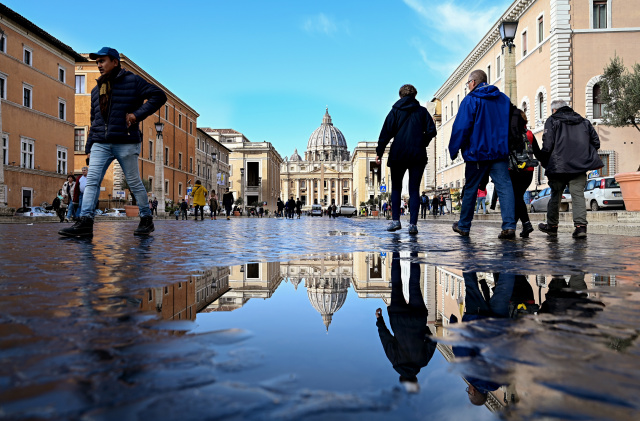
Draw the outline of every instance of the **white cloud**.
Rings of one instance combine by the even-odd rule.
[[[349,34],[348,24],[345,22],[339,22],[323,13],[318,13],[320,14],[307,18],[303,23],[302,28],[309,33],[316,33],[331,36],[341,31]]]
[[[463,6],[461,0],[451,0],[436,4],[427,0],[403,0],[405,4],[417,13],[425,22],[429,27],[430,30],[435,32],[441,40],[441,36],[452,37],[448,39],[454,41],[462,36],[470,41],[478,42],[486,33],[499,17],[499,13],[503,10],[502,5],[487,7],[483,6],[482,2],[469,2]]]
[[[454,71],[457,65],[456,63],[443,61],[441,57],[437,60],[432,60],[428,52],[428,48],[417,38],[413,38],[411,41],[411,44],[419,53],[423,63],[430,69],[441,75],[447,75]]]

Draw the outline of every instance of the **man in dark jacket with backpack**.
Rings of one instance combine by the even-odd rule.
[[[546,120],[543,135],[543,145],[541,151],[541,157],[542,163],[545,168],[551,190],[551,197],[548,204],[547,215],[547,223],[539,223],[539,229],[551,236],[557,235],[559,212],[559,206],[562,199],[562,193],[567,185],[572,198],[573,218],[575,229],[573,233],[573,238],[587,238],[587,214],[584,196],[584,190],[587,180],[586,171],[602,168],[603,164],[597,152],[600,147],[599,137],[590,122],[575,112],[562,100],[554,100],[551,104],[552,115]]]
[[[393,138],[386,165],[390,167],[392,183],[391,196],[392,213],[393,221],[388,225],[387,231],[395,231],[401,229],[400,216],[400,204],[403,178],[405,173],[409,171],[410,219],[409,234],[418,234],[417,223],[419,212],[419,187],[428,158],[426,148],[437,132],[432,118],[426,108],[422,107],[416,99],[417,89],[411,85],[404,85],[399,90],[400,99],[394,104],[383,125],[376,150],[376,162],[379,166],[388,142]]]
[[[91,126],[85,149],[90,156],[89,170],[79,220],[72,226],[59,231],[59,235],[80,237],[93,235],[93,228],[95,209],[100,191],[100,185],[106,171],[113,160],[117,160],[122,168],[128,184],[138,204],[141,219],[134,235],[147,235],[154,231],[154,226],[146,190],[139,175],[138,164],[142,138],[139,128],[139,123],[159,109],[167,100],[165,93],[158,87],[146,81],[141,77],[121,68],[119,51],[105,46],[99,52],[89,54],[90,60],[95,60],[101,75],[91,93],[91,108],[90,112]]]
[[[464,194],[459,222],[453,223],[453,230],[463,236],[468,236],[470,230],[477,198],[478,188],[487,171],[493,180],[500,199],[502,221],[502,230],[498,238],[503,239],[514,239],[516,225],[513,190],[508,171],[508,162],[509,148],[508,144],[510,101],[508,97],[499,91],[497,87],[487,84],[487,76],[483,70],[475,70],[470,73],[467,85],[471,92],[462,100],[453,126],[449,146],[450,157],[454,161],[460,150],[466,164]]]
[[[423,192],[420,198],[420,202],[421,214],[422,219],[425,219],[428,212],[429,206],[429,199],[425,192]]]

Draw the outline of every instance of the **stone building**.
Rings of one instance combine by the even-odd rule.
[[[139,124],[142,137],[141,150],[139,157],[139,165],[141,178],[150,182],[149,197],[152,195],[156,161],[155,154],[155,146],[157,135],[154,124],[158,121],[164,124],[162,137],[164,150],[162,163],[164,176],[164,193],[166,202],[174,203],[185,197],[188,185],[195,183],[196,173],[196,133],[198,113],[180,98],[169,90],[122,53],[120,57],[123,68],[158,86],[166,93],[168,100],[158,111]],[[75,156],[75,172],[79,173],[85,164],[86,156],[84,152],[85,143],[90,127],[90,103],[91,91],[96,85],[95,81],[100,75],[95,61],[76,63],[75,72],[76,83],[75,130],[74,152]],[[124,197],[129,200],[129,192],[124,189],[124,175],[118,163],[114,161],[105,175],[100,191],[100,207],[111,206],[114,199]],[[89,58],[84,53],[83,58]]]
[[[461,156],[452,162],[447,151],[452,127],[460,103],[468,92],[465,85],[472,70],[481,69],[487,73],[490,82],[504,91],[504,56],[499,31],[500,22],[504,20],[519,20],[515,41],[517,97],[511,100],[528,115],[529,126],[541,145],[544,123],[551,113],[550,104],[553,99],[564,99],[577,112],[592,121],[601,139],[600,156],[605,165],[600,174],[607,176],[620,172],[636,171],[640,160],[640,148],[637,142],[638,133],[634,127],[618,128],[606,127],[601,124],[602,107],[599,80],[604,68],[615,54],[621,57],[629,68],[638,61],[638,43],[640,39],[640,1],[588,0],[515,0],[438,90],[433,100],[436,104],[435,118],[438,134],[433,147],[436,155],[434,171],[437,188],[458,189],[464,184],[464,165]],[[529,190],[538,190],[548,185],[543,169],[539,167]]]
[[[83,62],[84,58],[68,46],[28,20],[0,3],[0,132],[2,143],[2,162],[0,166],[0,207],[7,206],[11,208],[39,205],[44,202],[51,203],[65,180],[68,173],[73,172],[73,140],[75,99],[74,94],[74,68],[76,61]]]
[[[296,149],[292,155],[282,163],[280,171],[280,191],[284,202],[291,197],[300,198],[305,208],[309,210],[312,204],[328,205],[333,203],[337,205],[354,203],[353,190],[353,167],[345,138],[341,131],[333,124],[327,108],[322,123],[311,135],[308,141],[303,160]]]
[[[229,160],[230,168],[230,182],[228,186],[233,193],[235,199],[242,198],[242,207],[260,205],[271,212],[276,209],[276,200],[279,194],[280,167],[283,161],[273,145],[269,142],[252,142],[241,133],[231,129],[223,129],[201,128],[204,132],[219,142],[231,151]]]
[[[229,161],[231,150],[209,135],[200,128],[197,129],[196,152],[196,172],[197,176],[202,182],[204,187],[210,192],[215,191],[220,200],[229,184],[229,180],[230,168]]]

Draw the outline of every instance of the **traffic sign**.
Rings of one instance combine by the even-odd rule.
[[[187,190],[187,195],[191,195],[193,188],[192,186],[188,186],[186,192]]]
[[[385,193],[386,191],[386,186],[380,186],[380,191],[381,193]]]

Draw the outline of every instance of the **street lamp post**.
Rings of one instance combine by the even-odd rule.
[[[165,215],[165,203],[164,180],[164,167],[163,152],[164,148],[163,143],[163,130],[164,124],[159,121],[155,123],[155,127],[157,134],[156,142],[155,165],[155,173],[153,190],[153,194],[159,203],[157,213],[163,216]]]
[[[244,206],[244,177],[245,169],[243,168],[240,169],[241,179],[241,193],[240,198],[242,198],[242,203]]]
[[[511,100],[515,105],[517,102],[517,85],[516,81],[515,52],[513,41],[515,37],[518,24],[518,21],[502,21],[500,25],[500,35],[503,42],[502,49],[504,56],[505,85],[504,92]],[[507,47],[508,52],[505,54],[505,47]]]
[[[4,208],[6,205],[7,199],[5,196],[5,187],[4,180],[5,182],[4,171],[4,156],[3,158],[3,162],[0,162],[0,208]],[[2,133],[2,98],[0,98],[0,137]],[[4,43],[4,31],[0,27],[0,44]],[[6,90],[6,85],[5,88]]]
[[[217,153],[214,151],[212,151],[211,154],[212,161],[215,165],[216,170],[215,170],[213,175],[212,178],[215,178],[215,181],[213,180],[212,179],[215,193],[216,191],[216,195],[218,195],[218,184],[217,171],[218,167],[217,158]]]
[[[376,202],[377,196],[378,198],[378,193],[376,190],[375,180],[377,180],[378,168],[376,167],[373,168],[374,174],[374,205],[377,212],[378,210],[378,219],[379,217],[379,203]]]

